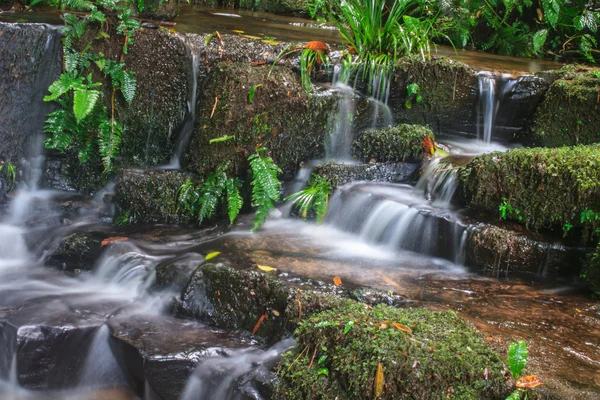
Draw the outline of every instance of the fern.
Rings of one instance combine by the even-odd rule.
[[[111,121],[107,120],[100,124],[100,130],[98,140],[98,145],[105,172],[111,172],[113,168],[113,161],[119,150],[122,139],[122,126],[116,121]]]
[[[274,162],[271,157],[260,155],[266,148],[260,148],[248,158],[250,165],[253,179],[251,183],[252,187],[252,206],[256,209],[253,228],[253,232],[259,229],[265,221],[268,215],[269,211],[275,208],[274,203],[278,202],[280,197],[280,182],[277,177],[282,171]]]
[[[243,205],[243,199],[240,194],[239,189],[241,184],[237,178],[228,178],[226,182],[225,181],[225,186],[227,197],[228,216],[231,224],[235,221]]]
[[[322,223],[327,211],[329,196],[331,192],[331,184],[324,178],[318,175],[313,174],[306,188],[285,198],[284,201],[291,201],[299,210],[303,218],[306,218],[310,210],[314,209],[318,223]]]
[[[84,87],[74,89],[73,104],[73,111],[78,123],[80,123],[84,118],[88,116],[95,106],[100,96],[100,92],[96,90],[90,90]]]

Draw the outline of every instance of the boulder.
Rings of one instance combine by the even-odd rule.
[[[428,137],[433,143],[434,137],[432,132],[429,128],[419,125],[401,124],[396,126],[377,130],[369,130],[359,133],[352,144],[352,152],[355,158],[365,161],[369,161],[373,159],[378,162],[393,162],[397,163],[406,162],[418,162],[424,157],[423,141]]]
[[[412,181],[415,177],[420,165],[416,163],[393,162],[385,163],[351,164],[337,164],[328,162],[320,165],[314,168],[313,172],[318,175],[323,177],[331,183],[332,187],[339,187],[354,181],[364,181],[385,182],[402,183]]]

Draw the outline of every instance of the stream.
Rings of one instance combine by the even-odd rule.
[[[0,399],[186,399],[268,399],[266,387],[281,353],[294,346],[293,337],[269,345],[244,331],[225,329],[182,317],[174,309],[180,292],[157,285],[157,269],[174,263],[191,272],[211,254],[212,263],[235,266],[254,264],[272,267],[277,278],[289,285],[323,286],[339,275],[345,287],[372,287],[402,295],[408,305],[423,306],[435,310],[453,310],[474,325],[504,358],[510,341],[526,339],[530,348],[529,371],[540,376],[546,386],[563,399],[600,399],[600,304],[592,299],[588,290],[570,275],[547,281],[543,262],[537,274],[505,274],[500,271],[478,271],[466,263],[465,237],[478,223],[451,202],[456,186],[456,175],[445,159],[432,161],[416,184],[354,182],[341,186],[332,194],[326,219],[321,226],[289,216],[283,203],[259,232],[250,233],[252,215],[242,215],[231,228],[221,221],[203,226],[113,226],[110,202],[114,185],[109,185],[93,197],[38,187],[43,164],[41,137],[36,136],[28,159],[31,171],[0,214]],[[502,139],[515,129],[509,98],[520,76],[558,66],[552,62],[483,55],[475,52],[462,52],[452,56],[484,71],[479,76],[478,130],[470,136],[441,135],[438,140],[449,148],[452,157],[469,157],[485,152],[519,146]],[[340,41],[334,30],[306,26],[307,20],[240,11],[240,17],[217,15],[220,11],[184,5],[185,15],[177,23],[177,30],[188,33],[243,30],[242,34],[286,40],[322,40],[334,44]],[[343,113],[352,113],[354,88],[337,80],[331,85],[342,92],[342,102],[331,142],[327,144],[328,158],[352,162],[349,151],[353,133]],[[94,256],[56,260],[53,255],[66,237],[87,234],[100,241],[111,237]],[[46,10],[34,13],[0,15],[0,21],[59,23],[57,12]],[[192,124],[185,124],[169,165],[163,168],[179,169],[179,158],[193,130]],[[195,116],[197,77],[194,73],[187,108],[193,122]],[[389,114],[385,92],[375,97],[375,117]],[[296,177],[296,188],[302,187],[319,161],[314,161]],[[45,89],[52,77],[41,76],[35,85]],[[447,48],[439,47],[439,54],[451,54]],[[192,54],[192,68],[197,69],[198,61]],[[383,127],[394,122],[386,116]]]

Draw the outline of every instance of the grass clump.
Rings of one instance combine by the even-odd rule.
[[[501,398],[507,391],[504,376],[506,368],[499,356],[490,349],[477,332],[453,312],[434,312],[420,308],[402,309],[386,306],[370,307],[348,300],[343,305],[314,315],[303,322],[295,332],[298,343],[297,347],[284,355],[278,370],[281,380],[276,389],[275,398],[298,399],[388,399],[481,398],[490,399]]]

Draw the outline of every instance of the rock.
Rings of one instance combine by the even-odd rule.
[[[156,0],[145,0],[142,2],[137,4],[136,10],[139,17],[149,19],[164,21],[173,21],[180,13],[179,0],[170,0],[166,1]],[[140,11],[140,4],[143,4],[143,7]]]
[[[388,292],[380,289],[364,287],[360,287],[350,292],[350,298],[363,303],[373,306],[380,304],[397,307],[401,307],[407,305],[407,299],[399,295]]]
[[[168,224],[193,222],[193,216],[187,214],[179,209],[177,201],[177,189],[189,178],[193,178],[193,175],[182,171],[170,170],[155,170],[125,169],[120,172],[117,183],[115,203],[121,208],[121,215],[127,216],[132,222],[141,223],[164,223]]]
[[[158,290],[169,289],[180,294],[185,287],[197,266],[187,263],[181,261],[164,265],[158,265],[155,270],[156,274],[155,282],[153,288]]]
[[[340,164],[328,163],[322,164],[314,168],[314,173],[323,177],[330,182],[333,187],[339,187],[354,181],[364,181],[385,182],[402,183],[414,180],[416,174],[419,169],[419,163],[395,163],[390,163],[349,164]]]
[[[91,271],[99,258],[102,252],[101,246],[101,242],[107,237],[106,233],[100,232],[87,232],[85,233],[73,233],[65,237],[55,250],[47,259],[47,263],[62,269],[71,272],[78,270]]]
[[[600,69],[594,69],[569,65],[558,71],[558,78],[552,82],[542,101],[536,109],[532,122],[530,143],[537,146],[552,147],[558,147],[567,145],[588,144],[600,142],[600,106],[598,89],[600,85]]]
[[[459,188],[467,206],[497,216],[500,205],[505,210],[506,218],[521,223],[530,229],[538,229],[542,227],[555,227],[560,230],[569,230],[569,226],[580,227],[589,231],[600,223],[592,218],[583,222],[582,212],[600,213],[600,145],[564,147],[558,149],[528,148],[511,150],[505,153],[495,152],[478,156],[459,170]]]
[[[569,247],[557,240],[553,241],[542,236],[527,231],[512,229],[508,226],[498,226],[482,223],[468,227],[465,245],[466,257],[466,263],[481,269],[496,272],[494,273],[527,272],[536,274],[546,277],[566,277],[578,275],[586,253],[584,248]]]
[[[34,140],[42,131],[47,113],[53,111],[53,106],[42,101],[48,87],[60,74],[62,65],[60,36],[56,27],[40,24],[13,24],[0,22],[0,91],[2,98],[0,105],[0,161],[18,163],[33,153]]]
[[[437,134],[442,133],[476,133],[476,112],[478,96],[478,80],[476,71],[466,64],[443,57],[430,61],[415,61],[401,60],[396,68],[391,86],[391,91],[388,103],[392,110],[396,123],[403,123],[427,125]],[[414,83],[418,84],[423,101],[418,103],[415,95],[409,96],[407,92],[407,86]],[[407,101],[410,101],[410,108],[407,108]]]
[[[372,308],[366,308],[363,304],[347,301],[343,305],[314,315],[304,320],[295,333],[297,344],[295,349],[284,354],[279,369],[280,381],[276,388],[274,399],[304,399],[308,398],[337,399],[345,398],[362,399],[440,398],[450,396],[454,398],[504,398],[510,389],[506,382],[507,367],[496,353],[491,350],[480,334],[452,311],[436,312],[418,308],[399,309],[380,305]],[[374,381],[380,364],[383,372],[384,385],[381,393],[376,392]]]
[[[592,286],[597,293],[600,293],[600,245],[599,243],[596,249],[592,254],[590,254],[584,265],[582,272],[582,277],[588,281]]]
[[[417,125],[401,124],[396,126],[377,130],[369,130],[362,132],[357,136],[352,145],[352,152],[355,157],[364,161],[368,161],[374,159],[379,162],[419,162],[424,156],[423,141],[427,137],[434,141],[434,135],[429,128]]]
[[[333,106],[334,96],[329,92],[319,95],[308,96],[300,84],[299,77],[286,67],[253,67],[250,63],[220,63],[210,70],[199,100],[200,107],[197,114],[197,130],[191,139],[183,160],[185,167],[203,177],[225,160],[229,161],[234,174],[246,177],[248,156],[261,146],[268,148],[274,161],[285,171],[295,171],[300,162],[322,156],[324,151],[323,145],[327,127],[328,117]],[[210,140],[232,135],[228,140],[218,143],[209,144]],[[249,102],[249,93],[255,87],[254,101]]]

